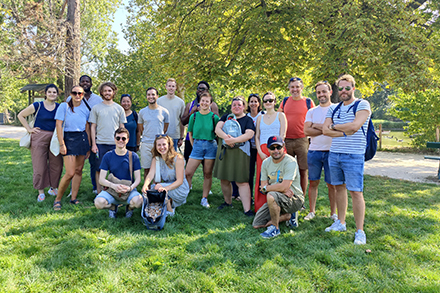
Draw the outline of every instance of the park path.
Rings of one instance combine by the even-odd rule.
[[[373,159],[365,163],[365,174],[376,176],[383,176],[397,179],[401,179],[415,182],[434,183],[440,184],[440,183],[437,179],[437,171],[439,167],[439,162],[432,160],[425,160],[423,155],[405,153],[383,152],[378,152]],[[25,128],[23,127],[4,125],[0,125],[0,137],[15,139],[19,140],[26,132]]]

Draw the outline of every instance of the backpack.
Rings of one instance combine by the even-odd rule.
[[[216,125],[215,120],[215,116],[214,118],[215,114],[213,112],[209,112],[212,113],[212,117],[211,115],[212,119],[213,131],[215,131]],[[195,123],[196,117],[198,112],[196,112],[195,114],[194,112],[193,119],[193,125],[195,125]]]
[[[370,116],[370,119],[368,125],[367,131],[366,133],[363,126],[361,127],[363,132],[366,137],[365,161],[371,160],[375,155],[377,150],[377,142],[379,139],[375,132],[374,126]],[[358,106],[361,101],[362,100],[357,100],[352,107],[353,111],[353,114],[356,115],[356,111]],[[342,105],[343,102],[340,102],[335,108],[332,114],[332,120],[337,111]]]
[[[311,104],[312,100],[310,98],[306,98],[306,104],[308,111],[311,107]],[[289,97],[285,97],[283,100],[283,111],[284,113],[284,108],[287,101]]]
[[[242,135],[241,127],[234,114],[229,114],[222,128],[223,132],[235,138]],[[232,148],[236,148],[244,145],[246,143],[242,142],[240,143],[236,143],[234,147]],[[230,146],[226,144],[224,140],[222,141],[222,145],[226,148],[231,148]]]

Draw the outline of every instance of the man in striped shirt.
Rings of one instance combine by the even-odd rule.
[[[363,185],[364,159],[366,147],[366,135],[371,112],[369,102],[363,99],[357,104],[356,113],[353,107],[357,100],[354,95],[355,89],[355,79],[350,75],[347,74],[340,77],[336,82],[339,92],[339,97],[342,102],[341,106],[335,105],[330,106],[323,127],[323,134],[332,137],[332,142],[329,155],[329,165],[332,185],[336,185],[336,201],[338,213],[338,219],[329,227],[325,229],[326,232],[333,231],[346,231],[346,225],[345,221],[347,206],[347,190],[349,190],[352,198],[353,206],[353,212],[356,223],[355,244],[366,244],[366,236],[363,230],[365,214],[365,202],[363,196]]]

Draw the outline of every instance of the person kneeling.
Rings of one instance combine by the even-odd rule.
[[[272,238],[280,235],[279,222],[288,221],[288,225],[293,226],[297,226],[297,220],[295,216],[304,203],[304,198],[300,183],[300,177],[296,159],[284,152],[284,140],[279,136],[272,136],[268,138],[267,145],[270,156],[263,161],[261,169],[261,184],[260,191],[266,195],[267,201],[258,211],[252,224],[255,229],[260,228],[267,227],[266,231],[260,234],[264,238]]]
[[[120,127],[115,132],[114,138],[116,145],[116,149],[108,152],[104,155],[100,166],[99,183],[105,188],[96,197],[94,202],[97,209],[109,209],[109,218],[116,218],[117,211],[120,204],[127,203],[125,215],[129,219],[133,214],[133,209],[141,207],[143,202],[142,196],[136,189],[141,180],[140,163],[138,155],[134,152],[129,151],[125,148],[129,140],[129,133],[127,129]],[[133,181],[133,170],[135,180]],[[111,174],[107,177],[108,171]]]

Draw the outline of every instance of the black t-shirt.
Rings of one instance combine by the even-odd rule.
[[[244,117],[237,119],[237,121],[240,125],[242,133],[243,135],[247,129],[250,129],[254,131],[255,133],[255,126],[252,119],[249,116],[245,115]],[[220,121],[226,122],[226,121],[229,114],[228,112],[221,117]]]

